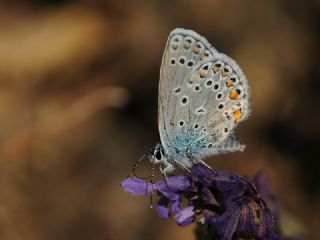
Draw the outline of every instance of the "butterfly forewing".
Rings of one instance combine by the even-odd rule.
[[[210,47],[208,43],[206,42],[199,41],[200,39],[198,35],[191,31],[180,29],[175,29],[170,35],[167,42],[162,62],[159,86],[159,130],[162,143],[167,150],[171,150],[175,145],[173,137],[187,131],[187,127],[189,123],[188,119],[191,114],[189,104],[190,96],[186,95],[186,85],[184,80],[189,79],[189,82],[194,81],[190,77],[191,73],[200,65],[200,63],[205,61],[204,51]]]
[[[168,154],[177,161],[181,161],[186,156],[186,152],[198,157],[215,154],[219,148],[223,150],[223,145],[230,146],[230,140],[228,139],[236,125],[248,115],[248,95],[249,91],[247,82],[239,67],[233,60],[226,56],[217,52],[207,41],[207,40],[191,30],[180,29],[176,29],[171,32],[167,42],[162,61],[159,86],[159,130],[162,143]]]

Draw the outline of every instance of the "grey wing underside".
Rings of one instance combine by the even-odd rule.
[[[159,129],[161,141],[168,154],[174,155],[179,151],[183,151],[189,146],[196,157],[200,159],[203,157],[225,152],[230,152],[239,150],[243,150],[244,146],[240,144],[232,134],[233,130],[238,123],[246,118],[249,114],[249,102],[248,102],[250,91],[246,79],[238,65],[230,58],[223,54],[218,53],[205,38],[192,31],[178,28],[172,31],[168,39],[164,52],[160,74],[159,89],[159,104],[158,108],[159,120]],[[236,88],[240,89],[241,93],[237,95],[238,99],[229,99],[231,95]],[[227,81],[236,77],[236,79],[231,87],[227,87]],[[229,76],[224,76],[222,69],[229,68]],[[221,64],[219,71],[215,72],[215,65]],[[225,109],[218,109],[221,102]],[[215,90],[214,86],[219,83],[219,89]]]

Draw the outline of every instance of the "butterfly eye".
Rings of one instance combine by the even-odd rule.
[[[157,148],[154,153],[154,156],[157,160],[161,160],[162,158],[162,154],[160,150],[160,149]]]

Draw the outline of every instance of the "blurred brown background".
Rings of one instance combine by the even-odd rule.
[[[319,99],[320,95],[319,60],[319,1],[280,0],[260,1],[251,0],[155,1],[84,0],[80,1],[56,0],[0,1],[0,239],[9,240],[117,239],[193,239],[193,227],[178,228],[173,221],[166,221],[157,217],[155,212],[149,210],[147,198],[136,198],[122,191],[119,185],[129,172],[133,164],[148,147],[152,147],[159,140],[157,126],[157,89],[162,52],[169,32],[176,27],[191,28],[207,38],[218,50],[227,54],[236,60],[246,73],[253,91],[253,112],[251,118],[239,127],[238,134],[247,146],[245,152],[219,156],[207,161],[215,168],[228,170],[249,176],[262,169],[268,174],[275,192],[282,204],[284,210],[283,221],[287,235],[302,234],[308,239],[319,239],[320,205],[319,159],[320,153],[320,118]],[[146,163],[141,171],[149,172]]]

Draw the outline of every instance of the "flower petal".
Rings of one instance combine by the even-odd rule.
[[[278,201],[277,201],[276,197],[272,191],[271,188],[269,180],[266,174],[265,173],[260,171],[261,172],[256,173],[252,179],[251,180],[251,181],[256,187],[259,193],[259,197],[260,197],[265,201],[273,216],[277,224],[278,225],[279,225],[280,219],[281,208]]]
[[[168,219],[170,218],[170,214],[168,206],[169,204],[169,200],[167,198],[161,197],[159,200],[159,201],[156,208],[157,211],[159,216],[163,218]]]
[[[240,215],[242,210],[242,206],[239,204],[234,202],[231,206],[231,203],[226,210],[221,214],[217,214],[212,217],[213,218],[207,219],[207,221],[212,227],[219,236],[224,240],[230,240],[235,232],[237,227]]]
[[[195,219],[195,213],[194,206],[191,205],[183,209],[175,215],[175,218],[178,225],[183,227],[188,225],[192,223]]]
[[[173,177],[169,177],[166,179],[155,183],[155,187],[159,192],[162,195],[166,197],[172,201],[176,201],[176,200],[180,199],[180,193],[181,191],[189,189],[191,186],[191,182],[189,177],[187,176],[171,176]]]
[[[142,179],[136,178],[130,178],[126,179],[121,182],[121,186],[125,191],[130,193],[136,196],[147,195],[149,195],[153,190],[153,185],[150,183]]]
[[[209,204],[213,206],[220,206],[220,205],[216,199],[213,193],[209,188],[203,187],[199,194],[200,197],[204,204]]]
[[[271,214],[270,210],[263,201],[264,200],[260,200],[261,208],[261,215],[260,219],[261,221],[259,229],[259,233],[262,237],[264,239],[270,239],[274,240],[277,239],[281,239],[280,235],[279,234],[279,229],[276,227],[275,222],[272,215]]]
[[[270,211],[265,204],[262,199],[256,199],[249,202],[247,206],[244,207],[242,211],[237,229],[237,233],[239,236],[243,235],[247,235],[249,234],[254,237],[260,239],[281,239],[277,232],[278,232],[274,224]]]
[[[217,176],[213,182],[213,186],[222,197],[222,202],[225,206],[231,201],[245,195],[254,196],[256,196],[256,191],[250,182],[249,182],[243,178],[233,173],[229,172],[219,172]]]
[[[277,226],[276,226],[270,211],[268,208],[266,208],[264,214],[264,226],[265,224],[264,237],[267,239],[274,240],[278,240],[282,239],[279,233],[279,229],[277,229]]]
[[[249,234],[254,235],[252,234],[256,235],[257,231],[257,227],[256,224],[252,210],[249,206],[245,206],[242,211],[237,228],[237,234],[242,235],[247,235]]]
[[[227,205],[228,202],[234,200],[234,199],[243,195],[246,189],[246,187],[242,182],[238,181],[235,181],[230,180],[226,181],[217,181],[215,182],[215,186],[220,196],[221,194],[222,198],[223,205]]]
[[[186,190],[191,187],[191,182],[189,177],[187,176],[181,175],[183,176],[172,176],[167,178],[167,179],[160,181],[158,181],[155,185],[157,189],[161,191],[162,190],[174,192]]]
[[[177,200],[173,201],[171,208],[172,208],[172,212],[175,213],[179,213],[177,212],[181,211],[181,198],[180,196]]]
[[[216,175],[215,171],[202,164],[194,164],[191,170],[191,176],[193,181],[198,182],[206,186],[210,186],[212,182],[212,180]]]

